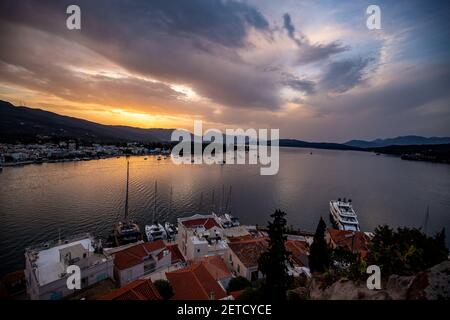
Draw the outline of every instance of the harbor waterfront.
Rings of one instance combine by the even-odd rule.
[[[169,158],[159,160],[156,156],[137,156],[128,158],[130,165],[129,200],[129,216],[143,228],[145,224],[153,223],[153,213],[158,222],[168,221],[174,223],[178,217],[189,216],[196,212],[219,212],[226,207],[244,224],[265,226],[270,214],[278,207],[288,213],[288,224],[300,229],[314,231],[320,216],[325,217],[329,227],[329,200],[341,197],[351,198],[362,231],[371,231],[378,225],[422,227],[430,235],[445,227],[448,232],[450,225],[450,165],[421,162],[407,162],[392,156],[378,156],[368,152],[280,148],[280,172],[273,176],[260,176],[258,165],[174,165]],[[0,266],[2,274],[24,267],[25,260],[24,256],[25,248],[33,244],[85,232],[106,238],[114,225],[124,214],[127,159],[122,157],[87,161],[39,164],[20,167],[5,167],[0,174]],[[158,184],[157,201],[155,201],[155,180]]]

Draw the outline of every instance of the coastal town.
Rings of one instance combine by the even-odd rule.
[[[169,239],[160,239],[150,242],[142,240],[112,248],[103,247],[101,239],[96,239],[92,234],[83,234],[40,244],[25,249],[25,269],[10,274],[3,279],[4,289],[8,288],[4,294],[11,294],[17,298],[38,300],[73,299],[104,300],[159,300],[164,299],[154,284],[166,280],[173,290],[170,300],[231,300],[239,298],[243,290],[230,290],[229,282],[238,277],[247,279],[251,284],[263,280],[264,275],[258,270],[258,259],[268,246],[268,236],[267,229],[256,226],[224,224],[224,220],[214,214],[197,214],[177,219],[177,235]],[[291,253],[287,266],[289,275],[296,277],[311,277],[308,265],[309,250],[313,240],[313,234],[298,231],[286,235],[285,247]],[[370,233],[355,231],[328,229],[326,235],[327,243],[331,248],[341,247],[365,256]],[[66,271],[70,265],[79,265],[81,272],[81,289],[68,289],[67,280],[71,274]]]
[[[9,166],[18,166],[30,164],[36,164],[62,162],[95,160],[128,155],[156,155],[162,157],[166,157],[170,155],[170,148],[158,144],[152,145],[133,142],[125,143],[121,145],[110,144],[81,144],[75,140],[69,140],[65,141],[25,144],[20,143],[16,144],[0,144],[0,166],[6,167]]]

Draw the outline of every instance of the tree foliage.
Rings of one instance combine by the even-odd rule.
[[[237,291],[242,290],[246,288],[251,287],[251,284],[249,280],[244,277],[240,276],[237,277],[233,278],[232,278],[229,283],[228,286],[228,292]]]
[[[380,226],[375,230],[373,239],[369,242],[369,252],[367,262],[369,265],[373,264],[377,265],[381,268],[383,277],[391,274],[406,275],[411,275],[429,268],[447,259],[449,252],[445,245],[445,231],[444,229],[432,237],[426,235],[420,229],[414,228],[398,228],[396,232],[387,226]]]
[[[330,265],[330,254],[325,238],[326,225],[324,221],[321,217],[314,236],[313,241],[310,248],[309,263],[309,267],[312,272],[317,272],[321,273],[325,271]]]
[[[174,295],[172,286],[171,285],[167,280],[159,279],[154,282],[154,284],[160,294],[164,300],[168,300],[169,299]]]
[[[258,260],[259,271],[261,271],[265,276],[265,280],[262,287],[262,292],[265,298],[278,301],[286,299],[286,292],[289,287],[291,282],[291,278],[288,274],[287,266],[289,255],[290,254],[285,247],[286,236],[284,235],[286,228],[287,221],[285,217],[287,213],[277,210],[270,217],[274,219],[268,223],[269,246],[267,251],[262,254]]]

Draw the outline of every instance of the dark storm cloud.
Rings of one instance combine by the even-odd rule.
[[[322,90],[342,93],[364,82],[366,74],[365,72],[367,67],[373,60],[369,58],[364,59],[362,58],[356,58],[354,59],[349,59],[338,61],[334,61],[328,64],[326,67],[319,84]]]
[[[326,59],[333,55],[346,51],[350,49],[348,46],[344,46],[339,42],[332,42],[328,44],[311,44],[307,37],[297,31],[295,27],[292,22],[291,16],[287,12],[283,16],[283,26],[287,31],[290,38],[296,43],[299,48],[299,52],[298,56],[297,63],[302,64],[306,64],[315,62]]]
[[[191,86],[199,94],[217,103],[231,107],[275,109],[282,104],[278,93],[281,85],[278,73],[263,70],[244,62],[237,53],[237,49],[245,49],[248,30],[252,28],[261,33],[268,32],[268,22],[256,9],[242,2],[214,0],[170,1],[115,1],[77,1],[82,13],[82,30],[73,32],[65,28],[65,7],[73,1],[39,1],[38,5],[33,1],[3,1],[0,8],[0,18],[13,23],[25,24],[76,42],[104,56],[132,72],[164,81]]]
[[[290,74],[286,74],[283,83],[286,86],[297,91],[306,93],[307,94],[311,94],[315,92],[315,84],[313,81],[305,79],[301,79],[297,77]]]
[[[431,114],[436,112],[448,115],[450,92],[447,87],[450,82],[450,64],[426,64],[414,67],[400,73],[400,74],[379,86],[362,90],[353,94],[347,94],[331,97],[318,97],[314,102],[317,109],[326,114],[339,113],[355,115],[361,113],[375,115],[380,119],[386,119],[386,117],[396,117],[400,120],[402,115],[416,116],[418,121],[420,121],[420,113],[426,114],[428,109]]]

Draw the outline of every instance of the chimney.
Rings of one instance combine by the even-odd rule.
[[[210,293],[210,300],[215,300],[215,293],[216,292],[212,291]]]

